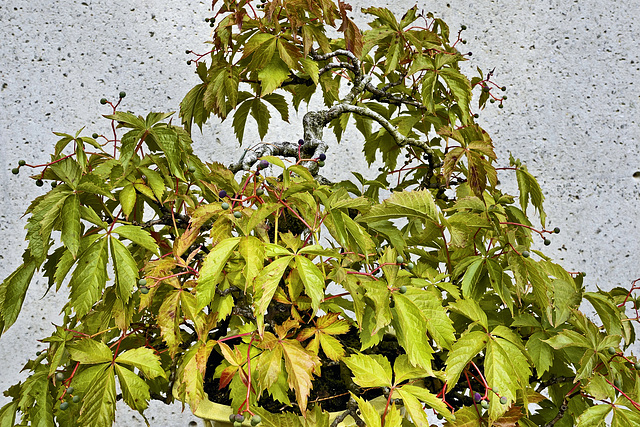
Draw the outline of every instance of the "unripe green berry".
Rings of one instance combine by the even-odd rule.
[[[529,252],[525,250],[525,251],[522,252],[522,256],[526,258],[530,257],[530,253]]]
[[[407,287],[404,285],[403,285],[399,288],[399,292],[402,294],[405,294],[407,291]]]
[[[192,61],[191,60],[187,60],[186,63],[187,65],[191,65]]]
[[[506,404],[508,400],[506,396],[502,396],[500,399],[500,403],[503,405],[505,405]]]
[[[499,388],[497,387],[493,387],[492,390],[496,395],[499,394]]]
[[[147,284],[147,280],[144,278],[140,278],[138,281],[138,285],[141,286],[145,286]]]
[[[230,206],[227,202],[223,202],[221,205],[221,208],[224,210],[228,210]]]
[[[242,427],[242,422],[234,421],[233,426],[236,427]]]
[[[503,108],[503,104],[501,102],[498,107],[502,109]]]
[[[262,196],[264,194],[264,190],[262,188],[258,188],[256,191],[257,196]]]
[[[640,370],[640,362],[636,362],[634,365],[634,367],[636,370]]]
[[[93,139],[95,139],[99,138],[99,134],[97,133],[93,133],[92,136]]]
[[[51,185],[52,188],[56,188],[57,187],[57,183],[56,181],[52,181],[50,185]]]
[[[19,168],[13,168],[12,171],[13,174],[15,175],[19,174]]]
[[[19,160],[18,163],[19,166],[25,166],[26,162],[25,160]]]
[[[325,164],[325,162],[320,160],[320,161],[317,162],[317,163],[319,167],[323,167]]]
[[[559,227],[555,227],[553,231],[555,234],[559,234],[560,233],[560,229]]]
[[[121,98],[121,99],[125,97],[126,97],[126,93],[125,91],[121,91],[120,93],[119,91],[119,98]]]
[[[71,386],[67,388],[66,392],[69,394],[73,394],[74,391],[74,387]]]
[[[506,95],[504,95],[502,99],[505,100],[507,100],[508,99]]]
[[[545,239],[544,241],[544,245],[547,246],[548,246],[552,243],[551,242],[549,239]]]
[[[609,347],[607,350],[610,355],[614,355],[616,353],[616,349],[613,347]]]
[[[42,187],[44,183],[43,180],[39,179],[38,180],[37,179],[35,183],[37,185],[35,186]]]
[[[501,87],[502,92],[503,91],[506,91],[507,90],[506,86],[505,86]]]
[[[483,400],[481,403],[482,408],[487,409],[489,408],[489,402],[487,400]]]
[[[261,423],[261,417],[258,415],[254,415],[251,420],[252,427],[253,426],[255,426]]]
[[[464,30],[468,29],[467,28],[466,25],[461,25],[461,29]]]
[[[234,217],[239,219],[240,218],[242,217],[242,213],[238,211],[235,211],[234,213]]]
[[[64,410],[68,409],[69,405],[69,403],[67,402],[62,402],[60,405],[60,410],[61,410],[65,411]]]
[[[65,378],[64,374],[61,372],[57,372],[55,375],[56,380],[59,381],[63,381]]]
[[[100,100],[100,104],[104,105],[105,104],[108,102],[106,98],[101,98]]]
[[[143,294],[145,294],[145,295],[149,293],[149,288],[147,287],[139,287],[139,291]]]
[[[400,264],[404,263],[404,259],[403,257],[399,255],[400,256],[397,256],[396,261],[399,265]]]
[[[73,403],[77,403],[81,400],[80,396],[76,396],[78,395],[74,396],[73,395],[72,401]]]
[[[191,165],[188,167],[188,171],[192,173],[194,173],[196,170],[195,166]]]
[[[620,389],[622,388],[622,384],[621,380],[617,379],[615,379],[614,382],[615,387],[618,387],[616,388]]]
[[[415,266],[412,262],[408,262],[406,266],[408,270],[412,270],[416,267]]]
[[[228,418],[230,422],[234,422],[235,420],[235,414],[230,414]]]

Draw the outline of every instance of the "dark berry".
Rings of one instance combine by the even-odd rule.
[[[77,403],[81,400],[80,396],[76,396],[78,395],[74,396],[73,397],[72,399],[73,403]]]
[[[482,91],[485,92],[489,92],[490,90],[490,88],[489,87],[485,85],[485,86],[482,87]]]
[[[505,405],[506,404],[508,400],[506,396],[502,396],[500,399],[500,403],[503,405]]]
[[[560,229],[559,227],[555,227],[553,231],[555,234],[559,234],[560,233]]]
[[[147,283],[146,279],[144,278],[142,278],[138,280],[138,285],[141,286],[145,286]]]
[[[235,420],[235,414],[230,414],[228,418],[230,422],[234,422]]]
[[[126,92],[124,91],[120,91],[119,94],[119,98],[121,98],[121,99],[125,97],[126,97]]]
[[[463,45],[464,44],[467,44],[467,40],[462,40]]]
[[[211,21],[210,23],[210,27],[214,27],[215,25],[215,21]]]
[[[185,52],[186,54],[190,54],[191,52],[191,50],[186,50]],[[208,18],[205,18],[205,22],[208,22]]]
[[[92,136],[93,139],[97,139],[99,136],[99,134],[97,133],[93,133]]]
[[[610,355],[614,355],[616,353],[616,349],[613,347],[609,347],[607,350]]]
[[[498,108],[502,109],[503,108],[503,104],[501,102],[498,106]]]
[[[407,287],[404,285],[403,285],[399,288],[399,292],[402,294],[405,294],[407,291]]]
[[[299,139],[298,144],[299,145],[301,146],[304,145],[305,141],[303,139]]]
[[[143,294],[148,294],[149,290],[149,288],[147,287],[139,287],[139,291]]]
[[[62,402],[60,405],[60,410],[65,410],[69,407],[69,403],[67,402]]]
[[[530,257],[530,253],[529,252],[525,250],[525,251],[522,252],[522,256],[526,258]]]
[[[228,197],[227,196],[227,192],[225,190],[221,190],[219,193],[219,197],[222,198]]]
[[[325,163],[325,162],[321,160],[320,159],[317,163],[319,167],[324,167]]]
[[[259,166],[260,164],[260,168],[263,169],[267,168],[269,166],[269,162],[266,160],[261,160]]]
[[[71,386],[66,389],[68,390],[66,390],[68,394],[72,394],[74,391],[74,387]]]
[[[104,105],[105,104],[108,102],[106,98],[101,98],[100,100],[100,104]]]
[[[25,166],[26,162],[25,160],[19,160],[18,163],[19,166]]]
[[[506,91],[507,90],[506,86],[505,86],[501,87],[502,92],[503,91]]]
[[[468,54],[468,56],[472,56],[472,52],[468,52],[467,56]]]
[[[466,25],[461,25],[461,29],[464,30],[468,29],[467,28]]]
[[[261,188],[257,189],[256,192],[257,196],[262,196],[264,194],[264,190]]]
[[[238,211],[234,212],[234,217],[239,219],[240,218],[242,217],[242,213]]]
[[[476,403],[479,403],[482,399],[482,397],[480,393],[476,392],[474,395],[474,399]]]
[[[399,265],[400,264],[404,263],[404,259],[403,257],[399,255],[400,256],[397,256],[396,261]]]
[[[240,422],[240,423],[244,422],[244,417],[245,419],[244,415],[240,414],[236,414],[235,417],[235,421]]]
[[[491,102],[492,104],[496,102],[495,99],[491,98],[490,100],[490,104]]]
[[[192,61],[191,60],[187,60],[186,63],[187,65],[191,65]]]
[[[478,115],[477,113],[473,115],[475,119],[476,118],[479,118],[479,113]]]
[[[548,246],[552,243],[551,242],[549,239],[545,239],[544,241],[544,245],[547,246]]]
[[[325,161],[326,159],[326,155],[325,153],[321,153],[318,157],[319,160],[321,161]]]
[[[55,181],[51,182],[51,186],[52,188],[56,188],[57,187],[57,183],[58,182]]]
[[[505,100],[507,100],[508,99],[506,95],[504,95],[502,99]]]
[[[19,168],[13,168],[12,171],[13,174],[15,175],[19,174]]]
[[[224,210],[228,210],[230,206],[227,202],[223,202],[221,205],[221,208]]]
[[[35,181],[36,185],[36,186],[41,187],[42,187],[44,183],[43,180],[39,179]]]

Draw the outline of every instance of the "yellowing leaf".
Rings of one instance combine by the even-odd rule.
[[[347,358],[343,359],[344,362],[354,375],[354,382],[362,387],[392,387],[392,372],[390,363],[384,356],[375,354],[368,355],[357,353]]]
[[[195,311],[200,311],[212,301],[216,286],[221,280],[220,275],[227,261],[235,249],[241,239],[235,237],[226,239],[217,244],[206,257],[202,265],[196,288],[197,306]]]
[[[312,385],[313,373],[320,364],[320,359],[315,355],[306,351],[296,340],[282,340],[280,344],[282,348],[285,364],[288,376],[288,381],[289,387],[294,389],[301,413],[305,416],[308,398]]]
[[[317,266],[309,259],[302,255],[297,255],[295,259],[296,268],[304,285],[306,293],[311,299],[312,307],[315,313],[317,311],[321,302],[324,297],[325,279],[323,274]]]
[[[160,357],[152,349],[144,347],[137,347],[119,354],[115,360],[116,363],[132,366],[140,370],[147,378],[152,379],[158,377],[166,377],[164,370],[163,371],[160,361]]]

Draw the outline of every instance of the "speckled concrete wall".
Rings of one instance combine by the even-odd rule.
[[[632,177],[640,168],[638,117],[640,61],[640,14],[636,0],[599,1],[539,0],[474,0],[417,3],[448,21],[454,29],[467,24],[465,49],[474,53],[465,66],[471,74],[477,65],[486,71],[495,68],[495,81],[508,87],[508,100],[500,111],[494,105],[479,113],[481,124],[492,134],[502,165],[507,165],[509,152],[522,159],[542,184],[550,226],[563,229],[546,251],[570,270],[587,271],[587,286],[592,289],[626,285],[640,276],[639,210],[640,180]],[[210,2],[193,0],[171,1],[112,0],[62,1],[4,0],[0,5],[0,173],[2,200],[0,207],[0,278],[6,277],[20,262],[20,253],[25,247],[22,215],[31,199],[46,190],[35,187],[24,172],[15,177],[9,170],[22,158],[33,164],[45,162],[56,140],[51,131],[74,132],[85,125],[88,133],[108,131],[108,122],[99,118],[110,111],[97,101],[104,96],[115,98],[120,90],[128,92],[123,108],[137,112],[177,110],[180,100],[198,79],[186,63],[185,49],[202,50],[210,29],[204,21]],[[42,301],[46,282],[37,279],[31,286],[19,321],[0,339],[1,390],[25,377],[17,372],[31,355],[43,346],[35,340],[50,333],[64,300],[50,295]],[[197,150],[206,158],[229,162],[236,146],[229,124],[213,123],[194,135]],[[342,144],[331,149],[325,175],[343,176],[354,164],[363,166],[357,134],[349,133]],[[154,426],[187,426],[196,420],[187,412],[180,414],[180,407],[152,403],[147,415]],[[388,7],[400,14],[415,2],[353,1],[355,18],[361,21],[360,7],[374,4]],[[140,415],[125,410],[118,413],[117,426],[143,426]],[[274,128],[269,138],[300,133],[300,126]],[[513,190],[512,178],[507,171],[499,173],[505,187]]]

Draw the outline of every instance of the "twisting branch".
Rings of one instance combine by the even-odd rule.
[[[545,427],[552,427],[561,419],[562,419],[568,408],[568,401],[575,396],[581,393],[579,392],[581,391],[577,391],[572,394],[564,397],[563,402],[560,406],[559,409],[558,413],[555,418],[543,426]]]

